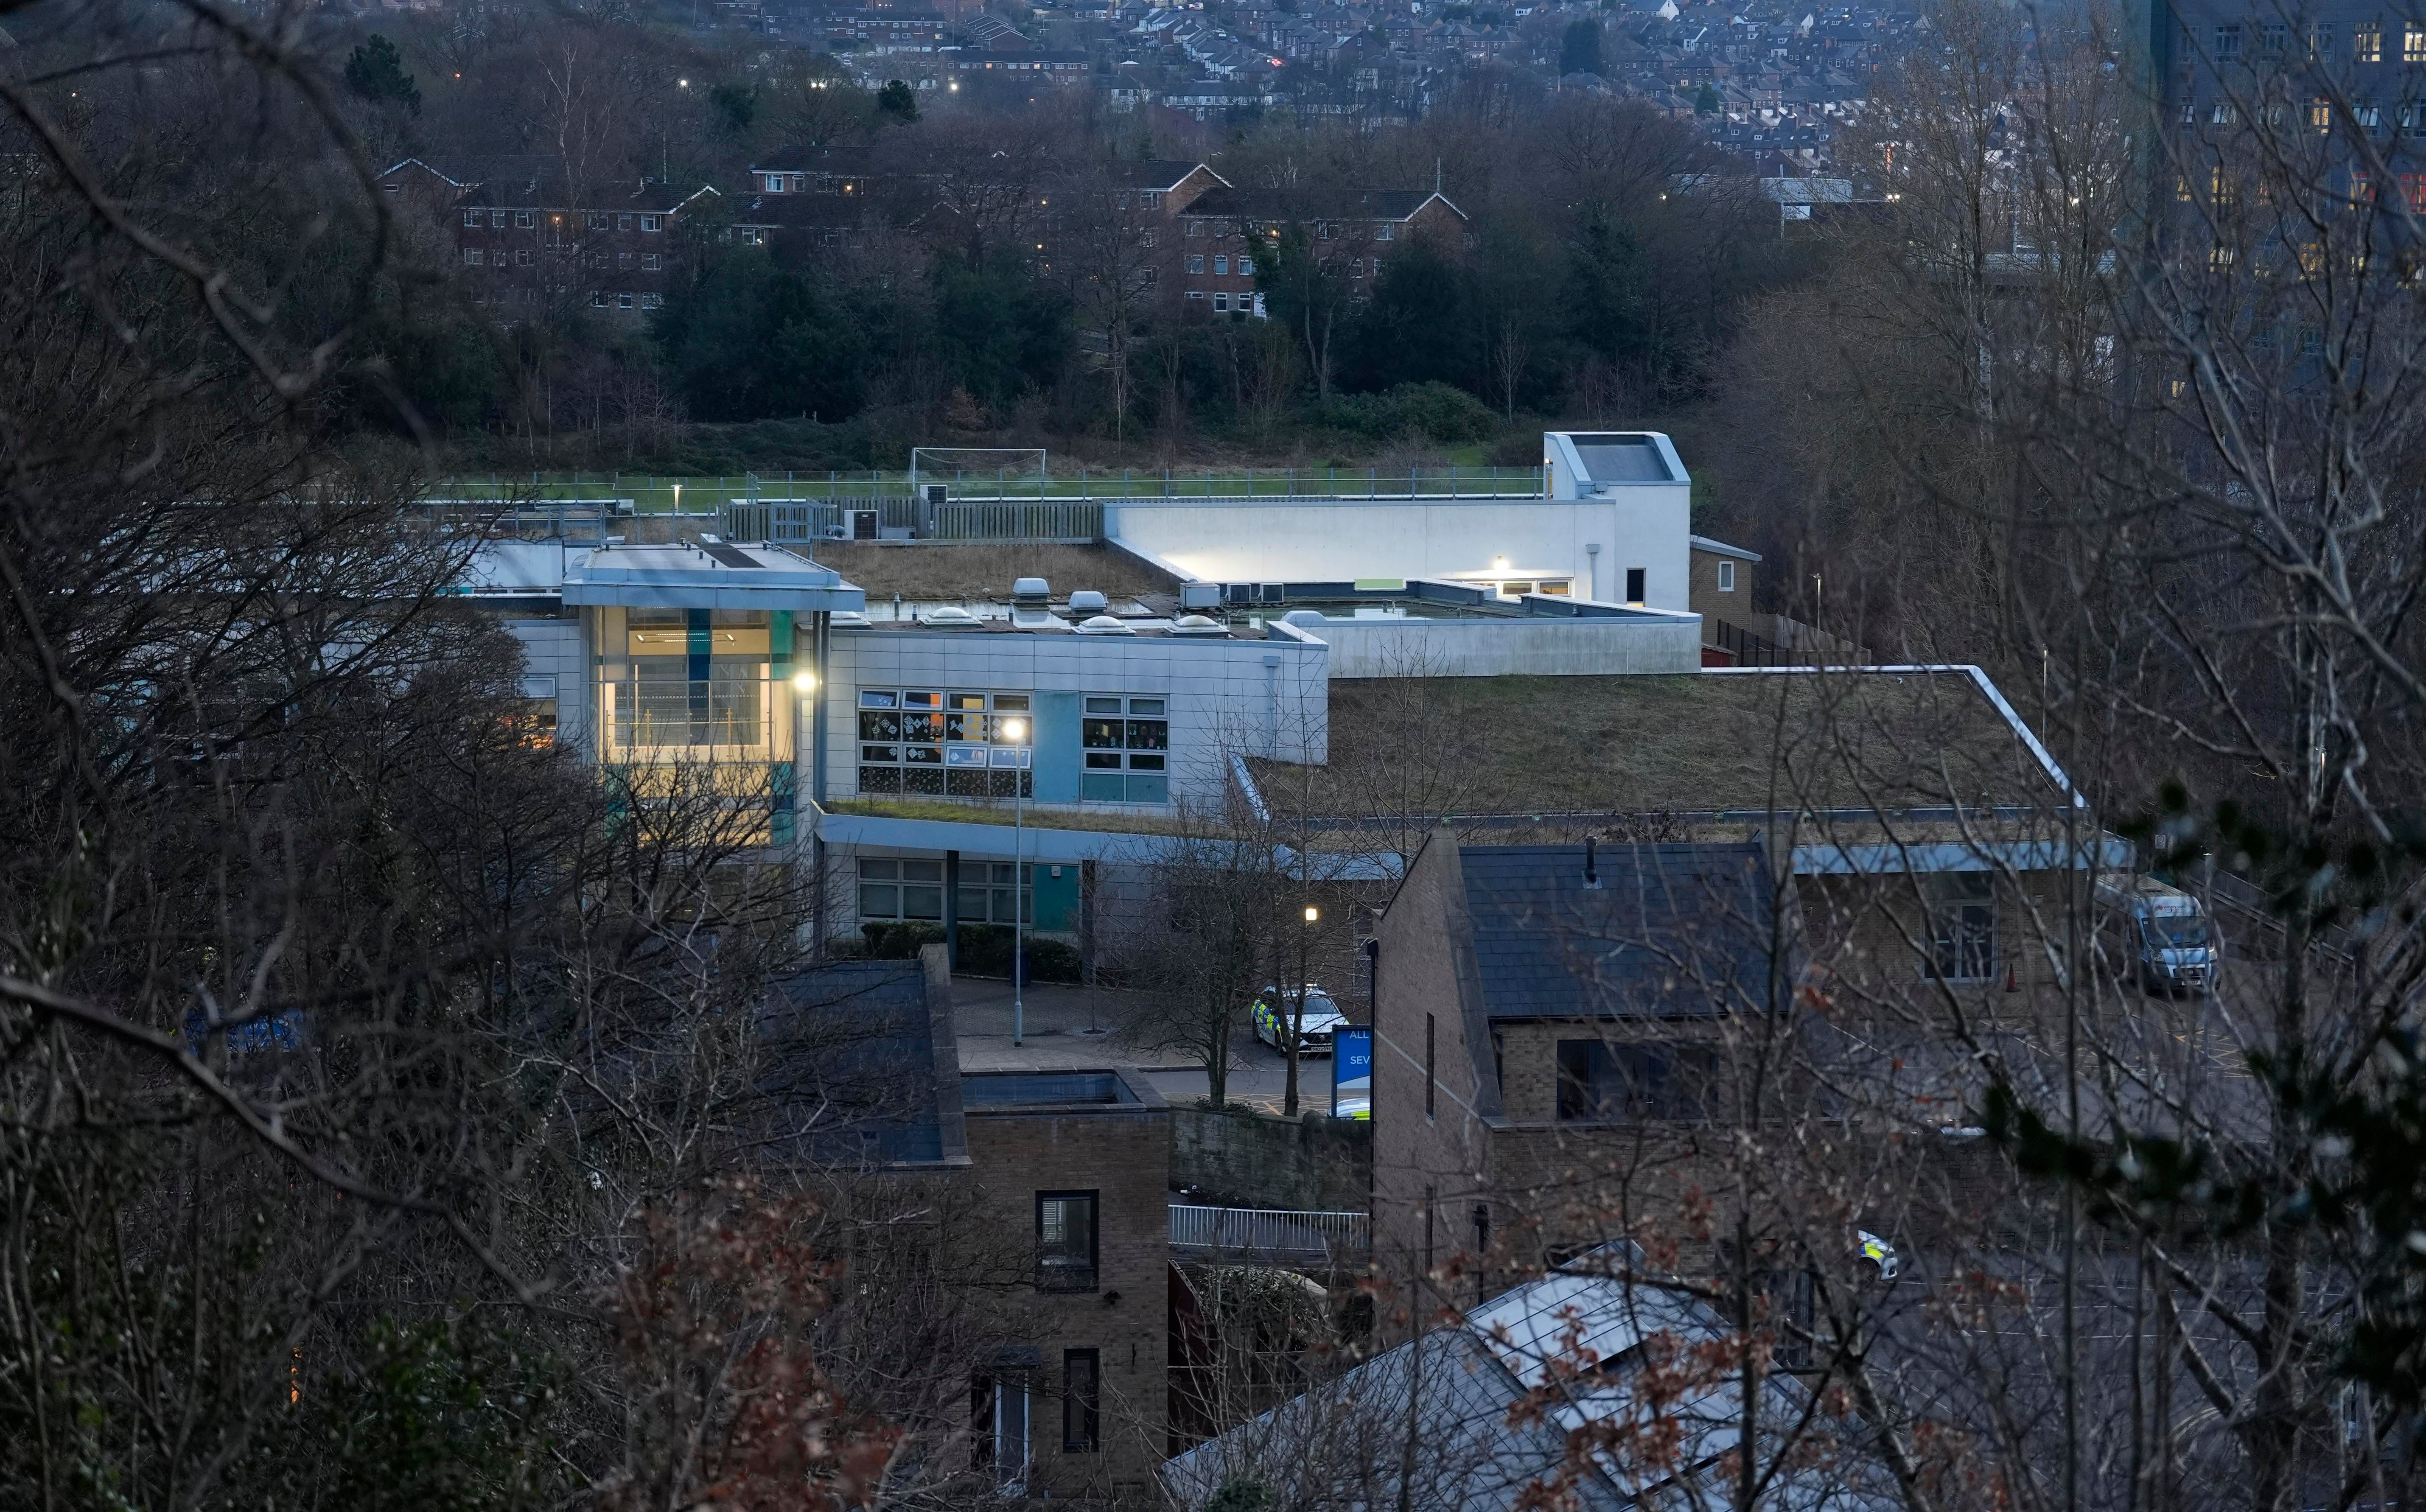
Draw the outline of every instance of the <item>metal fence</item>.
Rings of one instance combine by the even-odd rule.
[[[1376,468],[1078,469],[1051,472],[923,472],[918,483],[944,485],[954,501],[1023,500],[1100,501],[1319,497],[1487,499],[1542,498],[1545,490],[1540,467],[1448,466],[1380,470]],[[819,502],[910,499],[914,491],[909,474],[876,470],[678,476],[628,473],[533,473],[458,475],[436,483],[434,491],[463,500],[534,501],[607,495],[627,501],[639,513],[711,512],[718,505],[741,501]]]
[[[1370,1216],[1365,1213],[1247,1209],[1173,1204],[1169,1206],[1171,1248],[1205,1256],[1228,1255],[1284,1261],[1325,1261],[1365,1257],[1370,1252]]]
[[[1071,500],[946,502],[939,505],[904,497],[875,497],[808,501],[740,500],[726,504],[720,512],[720,527],[729,539],[795,544],[834,539],[907,539],[952,541],[1093,542],[1104,535],[1103,507],[1099,503]]]

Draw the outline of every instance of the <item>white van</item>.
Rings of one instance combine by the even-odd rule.
[[[2211,989],[2221,964],[2220,940],[2198,899],[2153,877],[2112,872],[2101,877],[2096,890],[2103,929],[2120,945],[2122,958],[2130,964],[2144,989],[2151,992],[2206,991]]]

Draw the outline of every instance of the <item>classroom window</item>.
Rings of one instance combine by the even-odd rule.
[[[1947,981],[1985,981],[1995,977],[1997,962],[1997,924],[1993,875],[1983,872],[1932,874],[1921,878],[1928,923],[1931,973]]]
[[[1692,1118],[1706,1116],[1707,1092],[1715,1072],[1715,1054],[1709,1048],[1658,1043],[1611,1043],[1595,1038],[1557,1040],[1558,1098],[1557,1116],[1560,1121],[1604,1122],[1625,1118]]]
[[[1090,801],[1167,804],[1169,800],[1170,729],[1165,698],[1098,695],[1083,699],[1081,797]]]
[[[1040,1290],[1062,1292],[1092,1292],[1097,1289],[1097,1192],[1040,1192],[1036,1198],[1037,1285]]]
[[[945,864],[942,861],[885,858],[862,858],[858,863],[859,912],[864,919],[941,922],[944,916]]]
[[[1096,1453],[1100,1445],[1101,1390],[1099,1352],[1093,1349],[1071,1349],[1063,1351],[1063,1453]]]
[[[868,795],[895,794],[978,798],[1006,798],[1031,795],[1030,747],[1034,735],[1013,742],[1008,732],[1008,720],[1029,718],[1030,695],[927,689],[861,690],[858,702],[859,791]]]

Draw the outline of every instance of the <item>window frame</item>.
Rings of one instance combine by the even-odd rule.
[[[1919,878],[1929,955],[1922,964],[1924,979],[1956,984],[1994,982],[2000,965],[1999,913],[1995,873],[1985,871],[1929,872]]]
[[[1034,1194],[1034,1231],[1036,1247],[1035,1283],[1037,1291],[1066,1294],[1099,1292],[1101,1276],[1101,1189],[1041,1189]],[[1046,1264],[1046,1204],[1082,1201],[1087,1204],[1086,1258],[1082,1265],[1071,1263],[1057,1267]]]
[[[1731,560],[1722,559],[1716,565],[1716,591],[1731,594],[1736,591],[1736,563]]]
[[[1093,1454],[1101,1452],[1102,1370],[1100,1350],[1093,1348],[1065,1348],[1063,1355],[1063,1409],[1062,1450],[1063,1454]]]

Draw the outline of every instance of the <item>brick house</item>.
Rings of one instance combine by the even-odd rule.
[[[634,321],[661,305],[682,258],[680,236],[719,196],[711,185],[683,190],[651,180],[569,184],[559,162],[540,153],[437,166],[419,158],[404,159],[380,174],[382,185],[452,233],[447,263],[477,304],[492,307],[501,321],[527,318],[551,306],[581,305]]]
[[[1962,1125],[1968,1066],[1941,1032],[1950,1011],[1993,1032],[2026,1062],[2061,1021],[2066,975],[2044,930],[2096,871],[2130,864],[2127,844],[2076,826],[2069,780],[1984,676],[1966,668],[1850,672],[1748,671],[1674,678],[1546,678],[1494,702],[1496,728],[1524,735],[1460,754],[1464,824],[1491,815],[1556,843],[1478,846],[1435,830],[1410,866],[1376,927],[1374,1107],[1376,1259],[1400,1279],[1521,1234],[1539,1262],[1613,1236],[1618,1210],[1665,1220],[1725,1152],[1737,1066],[1762,1035],[1793,1034],[1800,1063],[1837,1055],[1848,1078],[1902,1068],[1889,1097],[1915,1126]],[[1606,811],[1618,801],[1635,816],[1546,824],[1533,814]],[[1585,843],[1594,828],[1657,834],[1657,843]],[[1332,765],[1355,759],[1334,706]]]
[[[945,946],[928,945],[917,961],[837,961],[782,982],[759,1020],[760,1089],[771,1113],[767,1146],[833,1194],[826,1201],[837,1210],[888,1194],[895,1212],[949,1214],[946,1227],[913,1247],[947,1255],[965,1358],[920,1362],[965,1380],[958,1417],[943,1439],[1002,1495],[1142,1500],[1167,1446],[1170,1115],[1166,1102],[1134,1072],[1115,1068],[1039,1074],[961,1071]]]
[[[1464,248],[1469,218],[1439,191],[1356,191],[1310,201],[1224,186],[1196,197],[1180,214],[1181,236],[1176,280],[1189,306],[1216,315],[1263,315],[1262,300],[1254,289],[1259,250],[1277,243],[1286,226],[1302,226],[1318,255],[1341,264],[1352,297],[1367,296],[1392,253],[1422,237],[1452,251]]]

